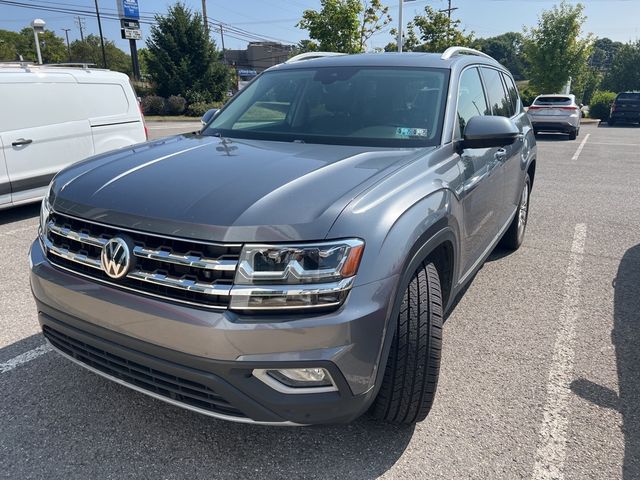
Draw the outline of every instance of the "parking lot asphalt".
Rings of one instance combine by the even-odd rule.
[[[181,121],[177,122],[167,121],[154,121],[156,122],[147,121],[146,124],[148,130],[149,140],[153,140],[159,138],[172,135],[176,135],[182,133],[196,131],[200,129],[203,126],[197,118],[196,121],[192,122]]]
[[[278,478],[579,479],[640,479],[640,159],[640,128],[631,126],[610,127],[584,126],[576,142],[554,135],[541,136],[527,235],[523,248],[514,253],[494,251],[445,323],[442,368],[436,403],[428,419],[414,427],[392,427],[363,418],[352,424],[299,428],[241,425],[215,420],[165,404],[98,377],[44,348],[28,283],[27,249],[36,235],[38,206],[27,206],[0,213],[0,478]]]

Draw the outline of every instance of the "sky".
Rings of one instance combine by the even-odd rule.
[[[296,43],[306,37],[306,32],[294,27],[303,12],[307,8],[318,9],[320,0],[206,0],[208,17],[217,22],[222,22],[249,33],[225,32],[225,48],[244,49],[250,38]],[[534,26],[540,13],[561,0],[452,0],[453,6],[459,8],[452,15],[462,21],[465,30],[475,32],[476,37],[494,36],[509,31],[522,31],[523,26]],[[80,38],[72,13],[44,11],[20,7],[14,4],[91,11],[95,11],[94,0],[0,0],[0,29],[17,30],[29,25],[33,18],[43,18],[47,23],[47,28],[55,30],[58,35],[64,36],[63,28],[69,28],[70,41]],[[640,0],[580,0],[586,7],[587,21],[585,27],[585,32],[623,42],[640,39]],[[382,48],[393,39],[388,31],[397,24],[399,0],[383,0],[383,4],[389,5],[393,22],[370,40],[368,48]],[[412,0],[404,4],[404,17],[406,21],[422,11],[427,4],[439,9],[447,7],[447,0]],[[128,41],[120,39],[119,20],[102,18],[104,38],[115,41],[117,45],[127,51]],[[173,1],[165,0],[139,0],[141,15],[151,16],[154,12],[162,14]],[[115,15],[117,0],[98,0],[101,13]],[[96,17],[85,13],[85,34],[98,32]],[[202,0],[183,0],[191,9],[201,10]],[[149,24],[142,24],[143,40],[137,44],[141,48],[149,32]],[[212,34],[220,47],[220,36],[217,31]]]

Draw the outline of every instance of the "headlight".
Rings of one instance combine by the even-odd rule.
[[[40,220],[39,231],[41,238],[45,238],[48,234],[47,226],[48,224],[50,215],[49,194],[48,195],[49,189],[46,194],[42,201],[40,215]]]
[[[286,309],[336,306],[342,303],[353,284],[364,248],[364,242],[358,238],[313,244],[287,245],[246,245],[242,250],[231,296],[231,309],[246,310]]]

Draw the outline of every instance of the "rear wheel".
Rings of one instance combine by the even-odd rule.
[[[569,133],[569,139],[571,140],[575,140],[577,138],[578,132],[577,130],[574,130]]]
[[[375,418],[396,424],[411,424],[424,420],[431,409],[435,396],[439,373],[442,338],[443,308],[439,276],[434,263],[421,264],[415,273],[404,294],[386,367],[381,388],[370,412]]]
[[[525,177],[525,182],[516,214],[511,224],[501,240],[500,245],[505,248],[511,250],[517,250],[521,245],[524,239],[528,218],[531,184],[528,173]]]

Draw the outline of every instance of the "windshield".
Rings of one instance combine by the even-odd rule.
[[[448,70],[420,68],[346,67],[326,67],[324,68],[294,69],[266,72],[260,76],[226,106],[204,130],[203,135],[220,135],[225,137],[312,143],[325,143],[349,145],[402,147],[430,146],[439,144],[448,82]]]
[[[640,92],[629,92],[627,93],[620,93],[618,96],[617,100],[632,101],[640,101]]]

